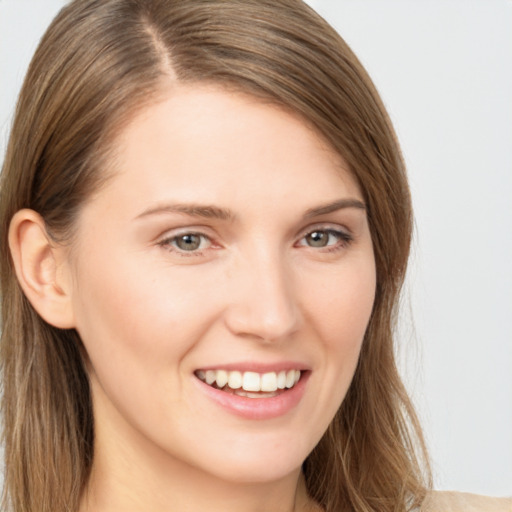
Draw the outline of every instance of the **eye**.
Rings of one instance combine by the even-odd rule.
[[[205,234],[191,232],[189,233],[183,233],[166,239],[160,242],[161,246],[169,248],[177,252],[186,252],[190,253],[199,252],[211,246],[211,240]]]
[[[328,245],[332,234],[325,231],[315,231],[308,234],[305,238],[306,244],[312,247],[324,247]]]
[[[306,234],[300,241],[298,245],[314,248],[325,248],[334,249],[342,247],[352,241],[352,237],[345,232],[333,229],[316,229]]]

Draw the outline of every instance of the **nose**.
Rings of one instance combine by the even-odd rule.
[[[225,313],[225,322],[229,330],[237,336],[251,337],[266,342],[274,342],[286,339],[299,329],[300,321],[300,310],[291,272],[279,256],[266,254],[244,260],[237,268],[235,273],[230,280],[230,304]]]

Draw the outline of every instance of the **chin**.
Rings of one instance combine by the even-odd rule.
[[[294,463],[280,463],[276,464],[275,457],[270,460],[258,461],[248,461],[228,467],[216,468],[217,476],[222,480],[240,484],[262,484],[275,482],[284,479],[292,474],[296,475],[300,470],[303,461],[294,461]]]
[[[297,474],[310,451],[309,447],[302,446],[302,441],[291,442],[290,435],[285,439],[265,440],[268,442],[261,442],[255,434],[253,441],[249,440],[244,443],[235,443],[230,447],[223,451],[222,456],[215,452],[202,460],[204,469],[208,472],[214,473],[222,480],[240,483],[268,483],[285,478],[291,474]]]

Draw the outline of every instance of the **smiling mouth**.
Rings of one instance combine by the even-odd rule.
[[[221,370],[198,370],[194,373],[196,377],[210,386],[228,393],[244,397],[253,398],[269,398],[277,396],[285,391],[294,387],[300,379],[302,374],[301,370],[296,370],[292,369],[287,371],[260,373],[248,371],[245,372]]]

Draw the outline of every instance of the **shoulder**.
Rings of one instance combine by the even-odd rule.
[[[428,494],[421,508],[421,512],[512,512],[512,498],[496,498],[466,493],[442,491],[433,491]]]

